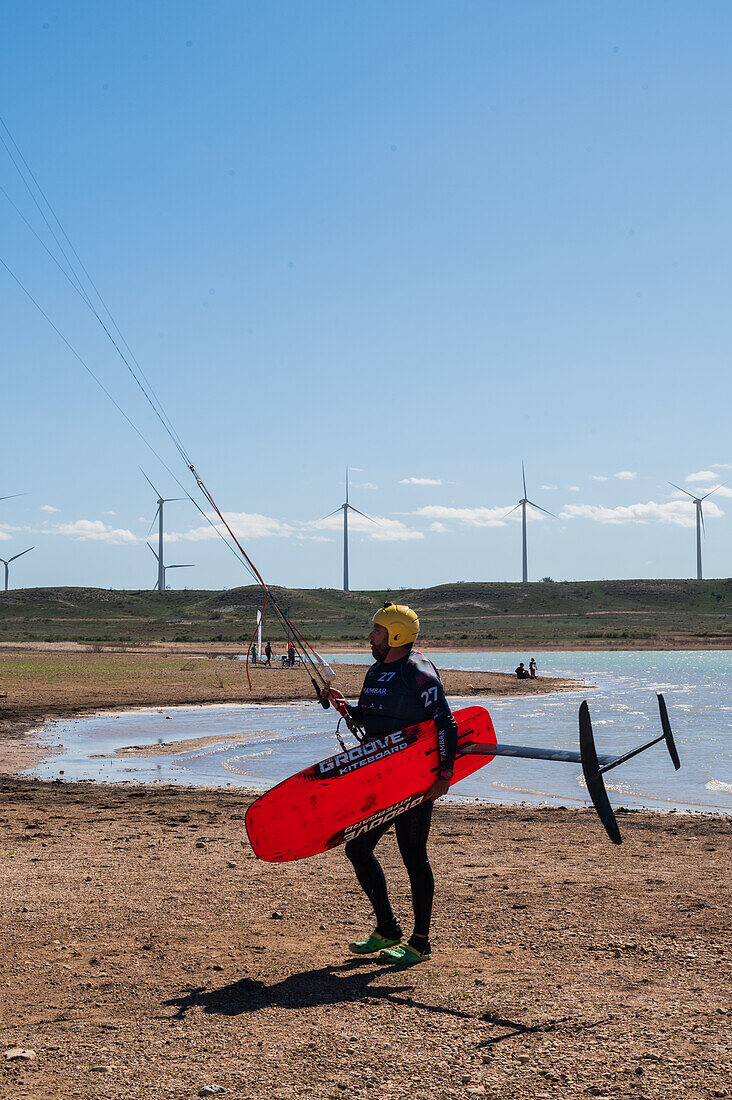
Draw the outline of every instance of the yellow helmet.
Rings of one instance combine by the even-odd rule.
[[[373,618],[373,624],[383,626],[388,631],[388,639],[390,647],[396,647],[406,645],[414,642],[418,635],[420,627],[418,616],[412,609],[405,605],[396,605],[388,601],[376,613]]]

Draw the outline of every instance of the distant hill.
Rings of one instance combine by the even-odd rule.
[[[732,580],[690,581],[685,580],[623,581],[508,583],[459,582],[426,589],[347,593],[329,589],[296,590],[272,587],[277,599],[309,641],[322,644],[364,641],[374,610],[388,597],[409,604],[419,612],[423,640],[464,647],[508,648],[575,647],[598,648],[710,647],[732,648]],[[222,591],[124,591],[88,588],[34,588],[0,593],[0,641],[75,641],[110,643],[162,641],[244,643],[252,636],[257,608],[262,606],[262,592],[256,585]],[[274,643],[283,640],[283,633],[274,615],[266,613],[264,635]]]

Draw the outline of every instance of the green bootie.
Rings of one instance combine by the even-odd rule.
[[[421,952],[410,943],[406,942],[398,946],[380,951],[380,957],[391,964],[405,967],[414,965],[431,959],[431,949],[429,944],[426,945],[426,949]]]
[[[375,931],[364,941],[354,941],[349,944],[349,949],[352,953],[361,955],[372,954],[383,949],[390,948],[400,943],[401,939],[401,934],[395,938],[387,938]]]

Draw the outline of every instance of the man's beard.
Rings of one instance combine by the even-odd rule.
[[[384,657],[387,655],[390,647],[387,643],[383,647],[378,647],[374,644],[371,645],[372,656],[378,661],[383,661]]]

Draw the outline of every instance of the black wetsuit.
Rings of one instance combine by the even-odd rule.
[[[441,770],[452,770],[457,747],[457,726],[446,700],[438,672],[423,654],[413,651],[399,661],[391,663],[376,662],[367,673],[358,704],[347,709],[365,732],[365,742],[432,718],[436,722]],[[434,880],[427,853],[427,841],[432,817],[433,801],[426,801],[397,817],[394,822],[398,846],[410,880],[415,920],[415,933],[428,936],[434,890]],[[388,938],[400,938],[401,930],[390,904],[383,871],[374,854],[374,847],[392,824],[388,822],[346,843],[345,851],[355,870],[359,882],[373,905],[377,920],[377,932]]]

